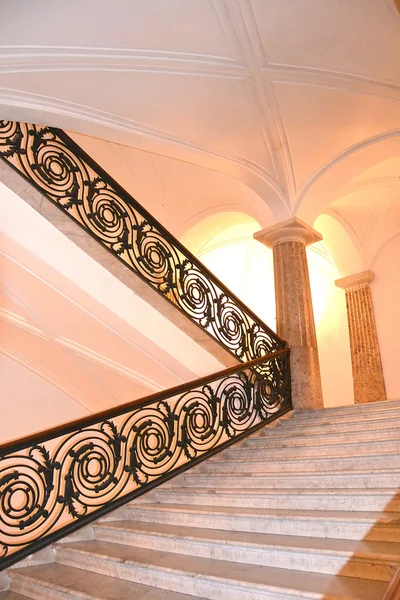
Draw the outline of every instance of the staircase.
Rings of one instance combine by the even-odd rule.
[[[10,590],[0,594],[0,600],[45,599],[128,600],[186,600],[190,598],[242,600],[270,599],[381,600],[400,563],[400,498],[398,494],[400,479],[400,405],[399,401],[297,413],[254,435],[99,521],[79,534],[55,545],[53,563],[9,569]]]

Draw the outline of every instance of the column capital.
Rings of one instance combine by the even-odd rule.
[[[268,247],[272,248],[277,245],[284,242],[293,241],[304,244],[306,246],[322,240],[322,235],[307,224],[296,217],[286,220],[254,233],[254,238]]]
[[[373,281],[375,277],[374,272],[370,270],[366,270],[337,280],[335,280],[335,285],[338,287],[346,290],[359,288],[367,285]]]

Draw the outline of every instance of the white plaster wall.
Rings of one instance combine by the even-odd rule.
[[[31,434],[83,416],[89,413],[79,403],[29,369],[8,357],[0,354],[0,385],[1,389],[0,408],[0,443]]]
[[[347,314],[344,290],[335,287],[335,279],[339,278],[339,273],[337,267],[321,257],[310,247],[307,251],[314,313],[323,392],[324,407],[330,407],[354,404],[354,396],[351,363],[350,345],[347,318]]]
[[[260,225],[249,216],[237,213],[224,213],[218,223],[215,218],[205,220],[187,232],[181,241],[195,254],[271,328],[276,331],[273,261],[272,251],[253,239],[253,233],[260,229]],[[344,291],[336,287],[334,281],[340,277],[339,271],[323,243],[307,248],[307,253],[321,371],[324,402],[324,407],[342,406],[354,403],[349,336],[347,322],[347,315]]]
[[[388,400],[400,398],[399,356],[400,322],[400,233],[381,249],[373,262],[371,267],[375,274],[375,279],[371,285],[371,290],[373,301],[385,381]]]

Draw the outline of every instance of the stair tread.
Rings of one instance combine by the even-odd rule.
[[[368,476],[372,474],[370,469],[358,469],[356,470],[347,471],[343,473],[339,471],[326,471],[312,472],[299,470],[294,473],[278,472],[268,473],[250,472],[247,474],[241,474],[241,477],[250,477],[255,479],[285,477],[285,478],[306,477],[321,477],[326,476],[339,477]],[[220,478],[222,474],[218,474],[199,472],[190,472],[190,471],[182,475],[183,480],[189,478]],[[379,475],[388,475],[399,476],[399,484],[400,482],[400,468],[391,468],[387,469],[379,469]],[[223,477],[233,477],[238,478],[238,474],[233,472],[231,473],[225,473]]]
[[[40,583],[43,585],[70,593],[76,593],[78,598],[86,600],[120,600],[124,598],[131,600],[193,600],[194,596],[165,590],[144,585],[64,565],[51,563],[53,564],[16,569],[15,574],[19,577]],[[15,599],[5,597],[4,600],[18,600],[25,597],[16,595]],[[0,595],[0,600],[4,599]]]
[[[328,425],[332,424],[347,423],[369,422],[380,421],[387,421],[396,420],[400,415],[400,407],[388,409],[383,413],[379,411],[375,411],[368,413],[348,413],[347,415],[339,414],[335,417],[335,414],[324,414],[313,416],[308,414],[306,417],[296,414],[282,422],[277,426],[284,427],[292,425],[297,427],[304,423],[318,424],[323,423]],[[262,431],[266,431],[267,427]]]
[[[337,443],[324,444],[323,447],[340,447],[344,446],[357,447],[361,445],[376,446],[387,443],[398,443],[398,449],[400,449],[400,434],[399,438],[387,440],[371,440],[363,439],[358,441],[353,439],[341,441]],[[268,450],[275,447],[283,449],[297,446],[294,444],[285,445],[286,439],[281,437],[279,445],[276,441],[273,443],[264,443],[267,442],[273,442],[273,440],[268,440],[266,435],[261,438],[265,445],[256,446],[259,450],[263,449]],[[232,447],[227,450],[227,452],[252,452],[256,448],[249,446],[239,445],[236,447]],[[308,444],[309,447],[321,447],[321,444],[316,442],[312,444]],[[292,438],[299,441],[301,443],[305,441],[303,436],[300,438]],[[322,437],[325,439],[331,435],[343,435],[341,434],[328,434]]]
[[[202,558],[173,553],[138,548],[121,544],[106,543],[94,540],[69,544],[63,544],[63,551],[75,553],[82,556],[89,555],[103,561],[123,563],[125,568],[130,565],[148,569],[152,568],[160,571],[173,572],[179,575],[200,578],[233,586],[260,592],[274,590],[278,593],[295,591],[306,593],[317,598],[344,600],[381,600],[388,584],[383,582],[362,580],[354,578],[316,574],[283,569]]]
[[[322,413],[330,414],[334,412],[341,414],[345,411],[350,411],[355,413],[360,412],[382,412],[396,408],[400,408],[400,399],[394,399],[392,400],[387,400],[372,404],[342,405],[344,406],[327,407],[318,411],[312,409],[308,410],[295,411],[294,417],[306,417],[314,415],[318,417]]]
[[[365,439],[368,435],[372,437],[377,436],[382,436],[390,432],[396,434],[397,438],[391,437],[391,439],[398,439],[400,436],[400,427],[377,428],[377,429],[371,431],[371,426],[364,429],[359,429],[349,428],[349,432],[342,429],[339,431],[329,430],[329,427],[322,427],[322,431],[313,431],[308,429],[292,432],[288,429],[282,429],[274,428],[271,432],[265,433],[256,437],[250,437],[245,440],[245,444],[264,443],[268,440],[300,439],[303,440],[307,438],[314,439],[322,437],[333,437],[335,438],[340,436],[344,437],[351,433],[353,440],[357,441],[357,438],[361,440]]]
[[[299,456],[296,452],[296,455],[290,458],[280,457],[268,457],[268,463],[265,459],[257,458],[253,458],[248,457],[244,458],[236,457],[233,462],[243,462],[271,464],[275,463],[298,462],[296,463],[308,462],[306,463],[315,462],[331,461],[334,462],[363,459],[367,458],[368,460],[372,459],[384,461],[386,465],[389,457],[398,457],[399,453],[392,451],[386,452],[377,452],[373,454],[356,453],[341,457],[321,455],[305,456]],[[210,465],[230,462],[221,454],[209,459],[208,464]],[[240,450],[247,452],[252,449],[248,447],[243,447],[235,449]],[[232,450],[230,449],[225,452],[229,452]]]
[[[304,425],[298,422],[290,421],[277,425],[269,430],[266,428],[261,432],[260,437],[264,437],[267,435],[277,435],[282,432],[293,432],[300,435],[305,431],[323,428],[329,431],[333,427],[336,434],[336,429],[350,428],[356,431],[368,431],[371,426],[376,427],[378,431],[395,430],[399,430],[400,428],[398,418],[399,417],[393,418],[389,420],[381,418],[382,419],[363,419],[348,422],[339,420],[337,423],[321,421],[305,421]],[[248,439],[253,439],[249,437]]]
[[[191,540],[208,543],[234,544],[256,546],[261,549],[282,548],[305,552],[309,551],[345,554],[358,557],[372,555],[383,560],[394,559],[400,560],[400,543],[390,542],[364,541],[323,538],[317,538],[305,536],[277,535],[253,532],[242,532],[175,525],[137,522],[128,520],[104,523],[98,525],[94,528],[111,530],[118,534],[123,533],[143,533]]]
[[[346,520],[368,522],[372,521],[377,524],[400,524],[400,514],[397,512],[347,511],[324,511],[293,509],[279,510],[281,509],[244,508],[225,506],[192,505],[184,504],[176,504],[172,505],[159,503],[144,503],[139,505],[131,504],[132,510],[146,510],[150,512],[157,510],[165,512],[173,512],[178,513],[187,512],[222,515],[226,514],[242,516],[303,519],[315,519],[339,521]]]
[[[338,489],[326,488],[316,488],[312,489],[306,488],[261,488],[259,487],[254,489],[242,488],[229,489],[229,488],[211,488],[196,489],[189,487],[166,487],[157,489],[157,494],[168,494],[169,492],[196,495],[202,494],[207,495],[211,494],[216,495],[220,494],[227,495],[261,495],[265,494],[280,495],[293,495],[297,496],[314,495],[335,496],[342,495],[382,495],[391,496],[391,499],[399,499],[399,493],[397,488],[342,488]]]
[[[373,454],[369,455],[361,454],[354,454],[344,457],[318,455],[320,456],[305,456],[307,457],[296,456],[289,458],[280,458],[276,457],[268,459],[267,463],[265,459],[257,458],[245,458],[235,457],[234,463],[245,464],[264,464],[268,469],[268,465],[277,463],[282,464],[290,463],[301,464],[305,463],[310,464],[322,462],[332,462],[337,463],[339,462],[344,463],[355,460],[373,460],[378,461],[382,460],[386,465],[391,456],[392,457],[399,458],[399,454],[392,452],[384,454]],[[208,466],[227,464],[228,461],[221,458],[215,458],[208,461]],[[378,472],[382,472],[382,469],[378,468],[374,469],[369,468],[368,473]],[[206,466],[204,462],[202,466]]]

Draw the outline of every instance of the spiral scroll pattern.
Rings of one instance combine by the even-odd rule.
[[[130,499],[200,460],[291,408],[289,354],[283,341],[263,323],[67,136],[61,130],[0,120],[0,157],[99,242],[244,364],[192,386],[184,386],[173,394],[160,393],[154,401],[145,400],[122,414],[120,410],[101,420],[91,419],[90,425],[71,427],[32,443],[0,446],[0,569],[31,553],[46,541],[56,539]]]
[[[0,120],[0,156],[110,251],[122,260],[144,280],[236,357],[245,362],[267,354],[284,347],[284,342],[261,321],[172,236],[73,142],[64,132],[52,128]]]
[[[62,537],[77,522],[83,525],[99,511],[112,510],[116,501],[127,500],[141,493],[155,483],[159,483],[193,462],[206,457],[217,448],[290,409],[290,378],[288,366],[289,351],[285,349],[269,356],[209,378],[199,386],[182,386],[181,391],[169,397],[167,392],[151,402],[145,400],[122,414],[117,411],[105,420],[96,421],[95,414],[90,425],[77,427],[25,447],[0,449],[0,569],[12,564],[15,559],[31,553],[45,536]]]

